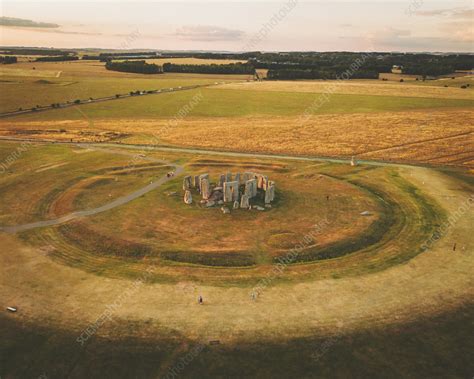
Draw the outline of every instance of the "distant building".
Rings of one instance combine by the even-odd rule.
[[[394,74],[402,74],[403,72],[403,66],[393,65],[391,71]]]

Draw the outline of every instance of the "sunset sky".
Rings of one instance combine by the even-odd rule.
[[[342,50],[353,51],[440,51],[473,52],[473,9],[471,1],[431,1],[421,0],[384,2],[335,1],[329,2],[288,0],[281,2],[264,1],[256,2],[244,1],[238,2],[222,1],[206,2],[198,1],[176,2],[144,1],[103,1],[87,2],[67,1],[55,2],[2,0],[0,34],[2,46],[85,47],[138,49],[145,48],[179,50],[215,50],[238,51],[247,50],[280,51],[301,50],[324,51]],[[33,23],[27,26],[17,21],[5,18],[29,20],[39,23],[57,24],[40,27]]]

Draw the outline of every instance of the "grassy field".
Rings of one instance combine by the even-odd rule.
[[[158,192],[151,192],[119,208],[65,225],[25,232],[23,238],[39,248],[49,250],[52,258],[75,267],[113,277],[135,277],[141,274],[152,261],[157,265],[156,281],[175,281],[185,272],[200,280],[206,277],[206,267],[231,267],[252,266],[253,269],[221,271],[218,283],[225,286],[227,278],[233,283],[248,284],[267,274],[279,257],[284,257],[315,224],[323,222],[315,242],[305,247],[294,262],[318,262],[318,278],[363,274],[403,262],[419,253],[419,249],[409,249],[421,242],[442,217],[436,206],[419,194],[392,169],[335,164],[291,163],[280,161],[265,162],[247,159],[228,160],[203,158],[190,159],[168,154],[168,159],[185,164],[186,173],[193,175],[208,172],[215,181],[222,172],[263,172],[277,182],[277,199],[272,208],[262,213],[237,210],[229,218],[216,208],[206,209],[198,204],[199,196],[195,193],[195,205],[189,206],[182,204],[181,176],[163,186]],[[126,158],[110,156],[106,153],[63,146],[34,145],[11,166],[2,178],[2,225],[9,225],[59,217],[78,210],[91,209],[135,190],[164,174],[169,168],[138,161],[131,167]],[[295,266],[295,273],[300,272],[299,279],[313,277],[311,268]],[[15,144],[3,143],[0,157],[4,160],[10,155]],[[24,191],[19,194],[13,190],[19,186],[34,189],[34,194]],[[293,219],[291,228],[282,226],[282,220]],[[360,216],[362,211],[370,211],[371,217]],[[409,216],[416,228],[405,224]],[[181,238],[184,230],[188,230],[186,239]],[[341,260],[325,260],[336,257],[345,257]],[[175,274],[170,268],[175,266],[177,270]],[[405,254],[396,253],[406,248]]]
[[[397,83],[374,80],[335,81],[331,80],[295,81],[265,81],[242,83],[238,83],[222,86],[222,88],[233,90],[264,91],[291,92],[341,94],[364,95],[374,95],[400,97],[444,98],[449,99],[463,99],[474,100],[474,87],[470,87],[465,89],[460,89],[461,85],[468,83],[474,84],[474,78],[470,78],[462,80],[458,78],[452,81],[452,85],[446,88],[441,84],[445,81],[433,81],[437,83],[425,84],[425,82],[415,83]]]
[[[108,103],[86,104],[80,108],[87,116],[93,119],[105,119],[109,118],[120,119],[129,118],[136,119],[138,114],[140,118],[170,118],[176,116],[182,107],[191,102],[198,93],[202,93],[202,99],[187,114],[188,118],[211,117],[237,117],[260,116],[272,117],[287,116],[300,116],[306,112],[311,115],[326,114],[335,114],[389,112],[395,112],[436,108],[469,108],[474,106],[474,100],[400,97],[396,96],[384,96],[337,94],[332,95],[330,100],[320,107],[314,105],[319,99],[318,95],[309,96],[305,93],[294,92],[229,90],[210,88],[206,88],[179,92],[117,100]],[[21,116],[10,119],[16,121],[24,121],[69,120],[80,119],[81,115],[74,109],[62,109]]]
[[[317,373],[319,378],[341,378],[349,376],[397,378],[414,376],[464,378],[469,377],[474,367],[466,352],[474,349],[471,336],[474,332],[471,321],[474,314],[472,304],[461,308],[400,327],[375,328],[370,331],[330,336],[314,335],[309,338],[260,343],[235,344],[228,346],[205,344],[199,345],[173,334],[155,336],[154,340],[141,338],[117,338],[121,332],[119,327],[108,327],[111,338],[95,338],[88,343],[85,349],[75,343],[76,335],[66,330],[54,330],[41,326],[24,325],[2,315],[0,330],[3,337],[0,343],[0,374],[15,377],[35,377],[44,374],[50,377],[101,378],[112,375],[116,378],[141,377],[155,377],[168,374],[193,349],[199,353],[178,373],[181,378],[190,378],[234,376],[284,378],[291,377],[308,377],[308,372]],[[129,328],[136,328],[136,324],[130,323]]]
[[[71,62],[44,62],[22,63],[0,68],[0,112],[13,111],[21,107],[25,109],[38,105],[47,106],[53,103],[71,101],[78,99],[86,100],[91,97],[93,98],[123,94],[138,90],[149,90],[191,85],[208,84],[225,81],[246,80],[249,76],[241,75],[216,75],[182,74],[167,73],[158,75],[151,75],[124,73],[106,70],[103,62],[91,61],[75,61]]]
[[[163,271],[151,260],[140,262],[155,267],[154,274],[163,276],[176,271],[180,280],[163,283],[142,282],[126,277],[111,279],[106,270],[118,269],[115,261],[90,249],[89,270],[82,265],[83,251],[76,247],[71,253],[77,260],[67,262],[58,255],[66,245],[46,245],[41,248],[33,247],[17,237],[0,233],[1,255],[0,294],[7,304],[18,306],[19,313],[1,315],[0,367],[2,376],[101,377],[106,373],[121,377],[140,374],[144,377],[161,377],[176,366],[185,354],[200,346],[198,354],[179,372],[182,377],[213,377],[231,373],[253,376],[296,376],[317,371],[321,377],[345,377],[349,373],[363,376],[380,375],[387,377],[430,375],[463,378],[472,368],[469,360],[472,308],[472,258],[469,253],[473,241],[467,233],[473,216],[466,214],[427,252],[413,256],[409,248],[425,238],[420,233],[431,233],[429,223],[437,221],[430,212],[432,203],[438,203],[450,213],[456,211],[470,189],[469,184],[432,170],[415,168],[388,169],[314,163],[298,164],[286,161],[285,167],[296,174],[292,180],[313,182],[312,174],[329,175],[347,185],[361,181],[399,202],[403,214],[395,217],[403,228],[391,228],[397,233],[388,235],[391,255],[379,246],[372,252],[367,251],[315,264],[295,265],[273,280],[255,302],[249,299],[249,287],[234,284],[226,278],[229,268],[203,268],[193,265],[163,265]],[[83,347],[76,340],[111,304],[115,304],[112,320],[106,320]],[[49,155],[67,156],[66,147],[45,147],[38,169],[48,163]],[[216,162],[202,157],[179,156],[181,162],[190,161],[189,169]],[[129,209],[96,223],[94,228],[103,227],[106,222],[116,229],[116,218],[131,214]],[[161,200],[156,195],[139,198],[137,212],[148,211],[139,202],[153,203]],[[247,274],[257,279],[259,274],[240,267],[242,274],[237,279],[242,282]],[[143,226],[149,217],[139,220],[131,218],[129,226]],[[132,260],[122,258],[121,270],[132,269]],[[196,305],[197,294],[204,294],[205,306]],[[233,165],[248,164],[248,160],[228,159]],[[47,244],[49,230],[40,230]],[[454,239],[458,245],[457,253],[451,253]],[[344,203],[345,198],[332,194],[338,202]],[[359,275],[348,275],[352,265]],[[96,201],[88,197],[81,199],[87,204]],[[23,192],[31,191],[28,186],[20,186]],[[284,162],[267,161],[271,166]],[[377,261],[385,264],[376,270]],[[123,362],[127,362],[127,369],[121,369]],[[121,230],[120,239],[128,236]],[[330,183],[317,183],[323,188]],[[179,221],[183,214],[173,216]]]

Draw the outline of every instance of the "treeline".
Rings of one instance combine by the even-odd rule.
[[[163,73],[163,69],[161,66],[154,64],[148,64],[144,61],[128,61],[116,62],[108,61],[105,66],[107,70],[111,70],[116,71],[133,73],[150,74],[158,74]]]
[[[116,57],[145,56],[156,57],[159,55],[155,52],[146,51],[144,52],[128,52],[108,53],[101,53],[100,52],[99,57],[112,57],[115,59],[119,59]]]
[[[69,52],[57,49],[52,49],[20,48],[11,48],[7,49],[1,49],[0,52],[1,54],[22,55],[49,55],[53,56],[60,55],[67,55],[70,53]]]
[[[49,62],[68,61],[72,61],[79,60],[79,58],[80,57],[67,55],[68,56],[54,56],[42,57],[36,58],[35,62]]]
[[[351,70],[351,78],[362,78],[366,79],[377,78],[379,73],[386,73],[391,71],[392,66],[397,65],[403,66],[404,73],[425,76],[436,76],[450,74],[457,70],[471,70],[474,66],[474,54],[433,54],[370,52],[372,53],[342,52],[280,52],[268,53],[256,52],[234,53],[186,52],[162,53],[162,57],[169,58],[233,59],[248,61],[247,65],[257,68],[270,70],[267,78],[274,79],[333,79],[345,73],[357,59],[364,59],[363,65],[356,70]],[[196,72],[201,69],[195,66],[187,68],[170,67],[171,72]],[[207,69],[203,68],[201,73],[209,73]]]
[[[15,56],[0,56],[0,64],[10,64],[17,63],[17,57]]]
[[[356,70],[351,70],[351,78],[377,78],[379,73],[386,73],[391,71],[392,66],[397,65],[403,66],[403,73],[425,76],[436,76],[450,74],[457,70],[468,70],[474,67],[474,56],[467,54],[450,54],[446,55],[424,54],[378,53],[356,53],[340,52],[318,53],[273,53],[257,54],[255,58],[251,58],[250,62],[254,64],[256,68],[269,68],[268,79],[334,79],[350,69],[357,60],[363,59],[363,64]]]
[[[254,66],[244,63],[218,64],[200,65],[184,64],[180,64],[165,63],[163,66],[163,72],[187,73],[210,74],[243,74],[252,75],[256,72]]]
[[[84,60],[103,60],[101,59],[103,58],[98,55],[83,55],[81,59]]]
[[[330,71],[332,70],[313,70],[291,69],[270,69],[267,73],[267,79],[272,80],[286,80],[309,79],[336,79],[340,78],[345,79],[378,79],[378,72],[366,70],[360,68],[356,70]],[[347,72],[344,76],[343,74]]]

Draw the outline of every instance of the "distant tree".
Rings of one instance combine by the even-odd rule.
[[[0,63],[3,64],[10,64],[17,63],[17,57],[15,56],[0,56]]]
[[[148,74],[159,74],[163,73],[163,67],[155,64],[149,64],[144,61],[127,61],[119,62],[107,61],[105,66],[107,70],[111,70],[115,71],[135,73]]]

